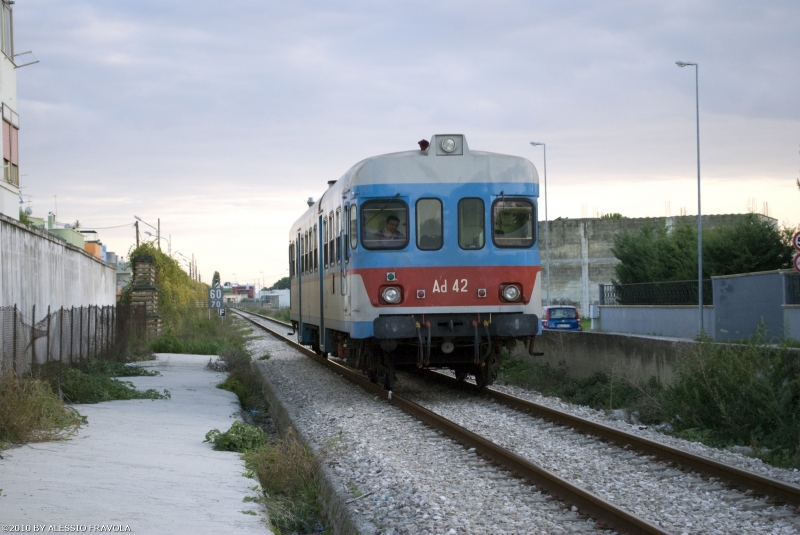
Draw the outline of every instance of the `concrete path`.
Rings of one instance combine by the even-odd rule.
[[[215,534],[229,532],[240,534],[269,534],[260,505],[243,501],[246,496],[257,496],[255,480],[244,477],[244,464],[238,453],[214,451],[209,443],[202,442],[210,429],[228,430],[238,416],[239,403],[233,393],[214,388],[226,375],[203,370],[209,356],[159,354],[157,360],[140,364],[159,371],[161,376],[129,378],[140,389],[170,390],[171,399],[118,401],[74,407],[89,420],[72,439],[64,441],[37,443],[0,452],[0,533],[12,531],[9,526],[20,526],[23,532],[101,532],[104,527],[139,534]]]

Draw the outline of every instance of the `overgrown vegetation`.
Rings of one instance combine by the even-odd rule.
[[[221,355],[229,351],[243,352],[247,340],[246,335],[249,331],[244,325],[234,322],[230,319],[221,320],[216,314],[210,317],[206,309],[191,307],[182,310],[180,315],[173,318],[170,324],[160,337],[151,340],[149,347],[154,353],[175,353],[209,355]]]
[[[218,387],[234,392],[239,399],[242,407],[251,416],[258,427],[237,421],[226,433],[211,429],[205,439],[214,444],[215,449],[243,452],[248,471],[258,477],[262,490],[260,501],[267,511],[274,532],[279,534],[308,533],[315,532],[322,519],[321,505],[318,499],[319,489],[315,477],[317,464],[313,456],[297,437],[293,430],[289,430],[284,438],[267,438],[261,428],[268,425],[268,406],[263,384],[253,369],[250,355],[241,345],[222,352],[221,357],[230,375]]]
[[[128,252],[129,257],[133,262],[139,257],[152,257],[156,272],[156,286],[158,293],[158,313],[162,320],[165,327],[175,327],[175,323],[180,323],[187,309],[195,306],[199,302],[203,304],[207,301],[207,285],[193,280],[189,276],[187,272],[183,270],[177,261],[161,251],[154,245],[150,243],[144,243]],[[124,288],[120,300],[125,303],[130,303],[132,285],[130,284]]]
[[[614,375],[598,374],[583,380],[568,379],[564,369],[526,363],[514,358],[507,358],[500,370],[499,381],[535,389],[546,395],[602,410],[626,409],[644,424],[666,424],[680,437],[701,442],[715,447],[748,446],[753,455],[777,466],[800,467],[800,361],[792,358],[785,346],[777,347],[766,342],[763,330],[743,344],[718,344],[707,338],[701,339],[693,351],[679,357],[675,366],[675,380],[668,386],[662,386],[653,377],[645,384]]]

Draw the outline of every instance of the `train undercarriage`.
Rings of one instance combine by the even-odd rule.
[[[534,314],[455,314],[384,316],[377,318],[374,323],[375,337],[363,339],[353,339],[343,332],[328,331],[328,335],[336,341],[325,345],[330,351],[336,346],[336,356],[346,360],[350,366],[363,371],[372,381],[389,389],[393,389],[396,370],[433,369],[451,369],[458,380],[464,380],[470,375],[474,376],[478,387],[484,387],[493,384],[503,360],[504,350],[513,350],[518,340],[524,341],[529,352],[532,350],[533,340],[538,331],[538,319]],[[319,354],[324,354],[320,347],[318,332],[312,334],[312,348]]]

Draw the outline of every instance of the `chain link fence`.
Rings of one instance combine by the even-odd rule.
[[[61,308],[55,311],[47,310],[44,318],[34,321],[37,313],[35,306],[28,316],[16,306],[10,307],[0,307],[0,373],[12,372],[19,376],[27,375],[35,364],[46,364],[51,362],[76,363],[91,359],[127,360],[130,350],[138,344],[146,343],[146,312],[144,306],[128,305]]]
[[[628,284],[610,284],[600,285],[600,305],[638,305],[685,306],[698,305],[698,280],[678,281]],[[703,280],[703,305],[713,305],[713,295],[712,280]]]

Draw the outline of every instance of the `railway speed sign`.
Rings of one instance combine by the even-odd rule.
[[[795,249],[799,252],[800,252],[800,231],[798,231],[793,235],[792,239],[792,243]]]
[[[800,272],[800,253],[796,255],[795,256],[793,260],[793,264],[796,271]]]
[[[223,292],[219,285],[216,285],[208,290],[208,307],[214,309],[219,309],[223,308],[222,298]]]

